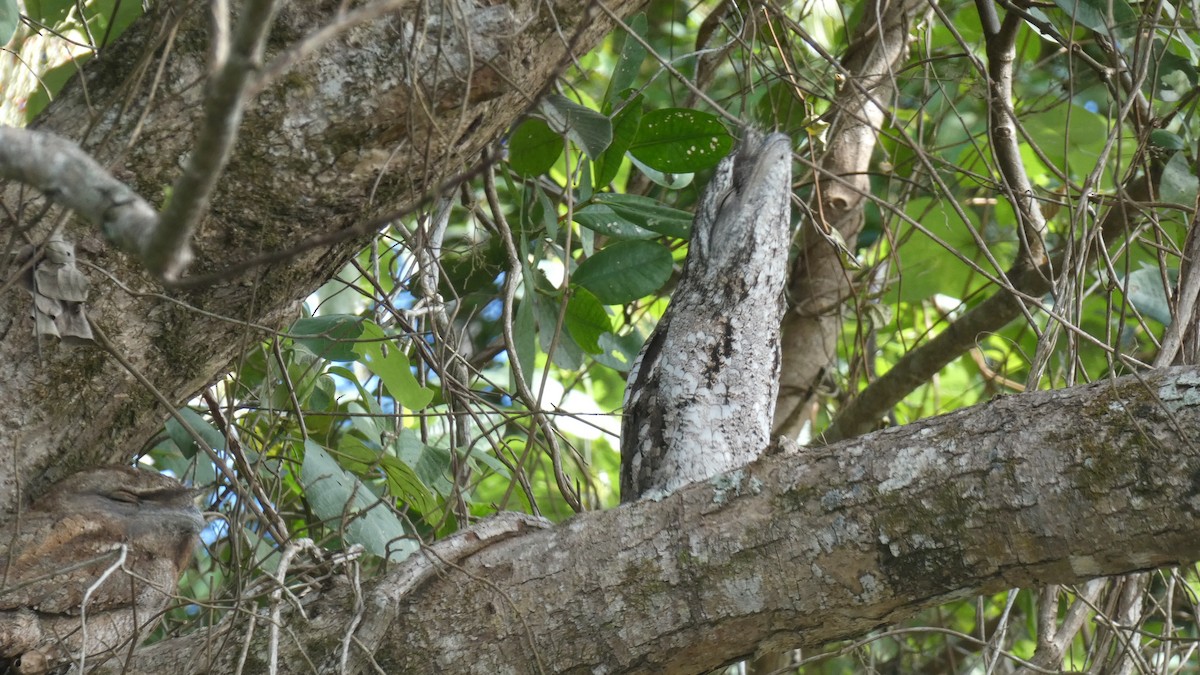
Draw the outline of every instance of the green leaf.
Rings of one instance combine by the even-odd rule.
[[[584,352],[596,354],[603,352],[598,342],[601,336],[612,331],[611,321],[604,307],[594,295],[581,287],[577,287],[573,291],[567,306],[564,323],[571,336]]]
[[[498,459],[487,452],[478,450],[470,453],[468,459],[471,462],[481,464],[500,476],[505,479],[511,479],[511,470]]]
[[[304,457],[300,477],[305,496],[315,513],[333,529],[343,531],[346,541],[359,544],[375,555],[397,562],[406,558],[420,546],[408,536],[401,521],[370,489],[357,478],[343,469],[325,449],[309,438],[304,443]]]
[[[646,50],[638,40],[626,32],[616,32],[616,39],[621,41],[619,45],[614,45],[613,51],[619,51],[620,55],[616,64],[613,68],[609,83],[604,95],[603,102],[609,104],[615,102],[615,97],[621,92],[630,87],[640,70],[648,55]],[[627,25],[633,33],[643,38],[647,35],[648,25],[645,13],[639,13],[627,20]]]
[[[616,176],[626,153],[637,135],[642,117],[642,97],[638,96],[626,103],[624,108],[613,117],[613,139],[611,144],[595,162],[595,187],[600,189],[609,184]]]
[[[19,24],[19,11],[16,0],[0,0],[0,46],[7,44],[13,37]]]
[[[450,495],[453,491],[454,487],[448,476],[451,469],[451,455],[447,449],[426,445],[409,433],[401,433],[394,442],[393,448],[399,460],[413,469],[419,481],[444,497]]]
[[[536,349],[536,326],[533,313],[536,294],[534,288],[532,276],[528,271],[526,264],[522,264],[523,281],[525,292],[524,296],[518,305],[513,321],[513,338],[516,354],[510,354],[509,358],[519,363],[526,384],[531,385],[535,367]]]
[[[179,414],[187,423],[203,440],[211,448],[219,452],[225,450],[225,436],[204,418],[192,409],[184,407],[178,410]],[[174,416],[167,419],[165,426],[168,435],[185,457],[193,458],[200,450],[193,437],[184,428]]]
[[[690,240],[692,213],[667,206],[656,200],[639,195],[609,193],[595,194],[593,201],[607,206],[622,218],[644,229],[678,239]]]
[[[673,263],[670,250],[658,242],[633,240],[618,242],[608,246],[583,262],[572,276],[572,281],[592,292],[600,302],[610,305],[627,303],[657,291],[670,277]]]
[[[383,455],[381,459],[381,467],[387,479],[391,494],[401,499],[423,514],[429,514],[437,511],[437,501],[412,468],[397,458],[389,455]]]
[[[540,293],[531,294],[536,300],[534,307],[534,315],[538,328],[538,335],[543,352],[547,353],[555,365],[565,370],[578,370],[583,364],[583,352],[567,332],[555,340],[560,306],[556,301],[549,301]],[[555,298],[560,299],[561,295],[555,294]],[[527,299],[531,296],[527,294]]]
[[[1137,14],[1133,8],[1123,0],[1054,0],[1055,4],[1075,22],[1101,34],[1110,34],[1120,37],[1132,36],[1137,25]]]
[[[617,239],[649,239],[657,236],[654,232],[641,228],[617,214],[612,207],[604,204],[592,203],[578,209],[573,213],[573,220],[589,230]]]
[[[509,165],[520,175],[526,177],[536,176],[546,172],[552,167],[562,153],[564,145],[561,135],[551,129],[543,119],[530,118],[521,123],[510,135],[508,142]]]
[[[534,205],[530,224],[538,222],[538,215],[546,232],[546,237],[552,240],[557,240],[558,234],[558,224],[557,209],[540,185],[534,184],[532,189],[536,195],[537,199]]]
[[[384,453],[376,441],[368,442],[352,434],[343,434],[337,441],[337,458],[340,465],[356,475],[364,475],[369,473],[374,465],[380,462]]]
[[[358,376],[350,369],[339,366],[330,366],[327,372],[333,375],[338,375],[344,378],[354,385],[359,393],[359,402],[352,402],[346,406],[352,412],[360,412],[369,413],[369,415],[354,415],[350,417],[351,425],[369,439],[376,442],[381,442],[382,431],[378,421],[382,419],[384,415],[375,399],[358,380]]]
[[[381,328],[372,322],[363,322],[362,338],[370,342],[358,342],[354,344],[354,351],[364,358],[363,364],[372,372],[380,377],[389,392],[399,405],[412,410],[420,410],[425,408],[434,397],[433,389],[421,386],[411,371],[407,357],[395,344],[385,351],[384,346],[387,337]]]
[[[1122,286],[1127,299],[1141,314],[1164,325],[1169,325],[1172,320],[1170,302],[1166,295],[1161,274],[1158,268],[1143,262],[1141,268],[1130,273],[1123,281]],[[1168,280],[1173,283],[1178,276],[1178,270],[1168,270]]]
[[[566,135],[593,161],[611,144],[613,136],[612,121],[606,116],[558,94],[551,94],[544,99],[540,107],[550,128]]]
[[[760,98],[754,109],[756,118],[761,128],[773,128],[786,132],[794,133],[803,129],[808,121],[808,111],[803,100],[798,98],[794,85],[780,81],[768,87],[765,95]]]
[[[718,118],[711,114],[689,109],[662,109],[649,112],[643,116],[637,138],[628,151],[647,166],[659,171],[673,173],[693,172],[714,166],[728,154],[733,145],[733,139]]]
[[[621,372],[628,372],[632,367],[634,361],[644,342],[645,337],[634,331],[622,336],[616,336],[610,332],[601,336],[598,342],[603,352],[594,356],[594,360],[599,363]]]
[[[1153,147],[1167,151],[1177,151],[1182,150],[1187,147],[1186,141],[1178,135],[1165,129],[1154,129],[1149,136],[1149,142]]]
[[[1197,178],[1183,153],[1176,152],[1164,166],[1161,179],[1160,192],[1162,201],[1169,202],[1191,206],[1195,204],[1197,194],[1200,189],[1200,182]]]
[[[295,322],[288,331],[295,343],[302,346],[314,355],[332,361],[344,362],[357,360],[358,356],[355,350],[355,345],[352,341],[360,338],[364,329],[364,319],[353,315],[335,314],[301,319]]]

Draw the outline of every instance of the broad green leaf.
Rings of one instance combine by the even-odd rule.
[[[562,136],[551,129],[543,119],[531,118],[521,123],[510,135],[508,142],[508,154],[510,166],[520,175],[526,177],[536,176],[548,171],[562,154],[564,146]]]
[[[364,319],[356,316],[340,314],[334,314],[300,319],[296,321],[288,331],[295,343],[302,346],[316,356],[332,361],[344,362],[358,360],[354,340],[359,339],[364,329]]]
[[[611,321],[604,307],[594,295],[581,287],[577,287],[573,291],[569,300],[564,320],[565,326],[577,344],[587,353],[597,354],[602,351],[598,341],[601,336],[612,331]]]
[[[1156,148],[1171,151],[1177,151],[1182,150],[1187,146],[1186,141],[1178,135],[1165,129],[1156,129],[1150,132],[1149,138],[1150,144]]]
[[[1169,325],[1172,320],[1170,302],[1166,295],[1162,275],[1157,267],[1141,262],[1141,268],[1130,273],[1123,281],[1122,286],[1127,299],[1141,314],[1164,325]],[[1168,280],[1173,283],[1178,276],[1177,270],[1169,270]]]
[[[624,108],[613,117],[613,141],[595,162],[595,185],[597,189],[607,186],[616,176],[624,159],[625,154],[636,137],[640,126],[642,115],[642,97],[638,96],[626,103]]]
[[[425,408],[434,397],[433,389],[421,386],[411,371],[407,356],[395,345],[389,345],[385,352],[384,345],[387,337],[380,326],[371,322],[363,323],[362,338],[367,341],[354,343],[354,351],[364,358],[363,364],[372,372],[380,377],[388,391],[398,404],[411,410],[420,410]]]
[[[639,195],[609,193],[595,194],[593,201],[607,206],[622,218],[644,229],[678,239],[690,239],[692,215],[691,213],[667,206],[656,200]]]
[[[368,442],[351,434],[343,434],[337,441],[337,458],[341,466],[356,475],[366,475],[371,471],[373,466],[379,463],[383,456],[383,451],[375,441]]]
[[[610,305],[627,303],[657,291],[670,277],[673,263],[670,250],[658,242],[633,240],[618,242],[608,246],[583,262],[572,276],[572,281],[592,292],[600,302]]]
[[[532,277],[528,270],[527,265],[522,264],[523,284],[525,291],[524,296],[517,306],[513,322],[513,338],[516,354],[510,354],[509,358],[519,363],[526,384],[531,385],[535,367],[536,349],[536,326],[533,313],[536,294],[533,287]]]
[[[383,455],[381,459],[381,467],[387,479],[390,491],[395,496],[401,499],[423,514],[429,514],[437,511],[437,501],[417,475],[414,469],[395,457],[388,455]]]
[[[579,104],[561,95],[551,94],[541,103],[541,110],[550,128],[568,136],[593,162],[611,144],[613,136],[612,121],[603,114]]]
[[[453,490],[453,485],[448,477],[451,469],[451,453],[446,449],[427,445],[421,442],[414,434],[402,433],[396,439],[392,447],[398,459],[407,466],[411,467],[421,484],[427,486],[443,497],[449,496]]]
[[[498,459],[487,452],[481,451],[475,451],[470,453],[468,461],[475,463],[482,464],[493,472],[506,479],[511,478],[511,470]]]
[[[714,166],[728,154],[734,142],[725,127],[715,115],[691,109],[660,109],[646,113],[642,119],[637,138],[630,147],[629,152],[647,165],[659,171],[674,173],[694,172]]]
[[[0,46],[7,44],[13,37],[19,24],[19,9],[15,0],[0,0]]]
[[[598,342],[603,352],[593,357],[595,361],[621,372],[626,372],[630,370],[637,355],[641,349],[645,338],[637,332],[633,331],[623,336],[616,336],[610,332],[601,336]]]
[[[593,203],[584,206],[576,210],[573,215],[573,220],[588,229],[606,236],[618,239],[648,239],[656,237],[656,233],[642,228],[622,217],[611,207],[605,204]]]
[[[225,436],[204,418],[192,409],[184,407],[178,410],[179,414],[209,447],[219,452],[224,451],[225,447]],[[167,434],[184,455],[189,458],[194,457],[200,449],[193,438],[184,428],[175,417],[171,416],[165,424]]]
[[[300,476],[306,498],[318,517],[328,522],[332,529],[344,531],[347,542],[362,544],[367,551],[397,563],[408,557],[419,545],[411,538],[407,537],[402,522],[370,489],[357,478],[343,469],[325,449],[309,438],[304,443],[304,457]]]
[[[336,384],[328,375],[320,374],[314,379],[314,386],[308,399],[308,407],[313,410],[322,411],[327,411],[332,409],[336,402]]]
[[[1160,188],[1161,201],[1193,206],[1195,202],[1197,193],[1200,192],[1200,182],[1197,178],[1183,153],[1177,152],[1172,156],[1163,169]]]
[[[620,41],[619,47],[614,46],[614,51],[620,51],[618,61],[613,68],[603,99],[607,110],[611,109],[608,105],[614,103],[620,93],[631,86],[647,57],[647,52],[640,42],[631,35],[622,31],[617,31],[614,38]],[[627,20],[627,25],[635,35],[645,38],[648,30],[648,23],[645,13],[638,13]]]
[[[538,329],[538,336],[542,350],[550,356],[553,364],[566,370],[578,370],[583,364],[583,352],[564,328],[561,334],[557,333],[559,312],[561,307],[561,295],[557,294],[550,301],[540,293],[531,294],[536,300],[533,310]],[[531,296],[527,292],[526,299]]]
[[[1054,0],[1055,4],[1075,22],[1085,27],[1102,34],[1112,34],[1118,37],[1128,37],[1132,35],[1137,24],[1137,14],[1133,8],[1123,0]]]

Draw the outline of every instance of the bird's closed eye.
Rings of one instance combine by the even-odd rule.
[[[137,494],[127,490],[116,490],[106,495],[110,500],[133,504],[138,504],[140,500]]]

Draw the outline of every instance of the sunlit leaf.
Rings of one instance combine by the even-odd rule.
[[[541,105],[541,109],[551,129],[564,134],[569,138],[590,158],[594,160],[612,143],[613,134],[612,121],[606,116],[585,106],[579,104],[561,95],[551,94],[544,99]]]
[[[423,514],[434,513],[437,509],[437,501],[422,482],[412,467],[395,457],[384,455],[381,459],[381,467],[387,479],[390,491],[395,496],[401,499]]]
[[[596,354],[602,352],[598,342],[601,336],[612,331],[611,321],[604,307],[594,295],[583,288],[575,288],[568,303],[564,321],[566,327],[577,344],[587,353]]]
[[[14,35],[19,24],[19,9],[15,0],[0,0],[0,46],[7,44]]]
[[[360,338],[364,328],[364,319],[356,316],[340,314],[334,314],[300,319],[294,323],[288,331],[293,337],[295,343],[302,346],[314,355],[332,361],[353,361],[358,359],[353,340]]]
[[[389,392],[398,404],[413,410],[420,410],[429,404],[434,395],[434,390],[421,386],[413,374],[407,358],[396,345],[391,345],[385,351],[384,346],[387,336],[377,324],[368,322],[363,324],[362,341],[354,344],[354,352],[363,357],[365,366],[380,377]]]
[[[562,136],[551,129],[543,119],[531,118],[521,123],[510,135],[508,142],[508,156],[510,165],[520,176],[531,177],[544,173],[552,167],[562,153],[564,146]]]
[[[222,452],[225,448],[225,436],[207,420],[192,409],[185,407],[178,410],[179,416],[183,418],[191,429],[196,432],[209,447]],[[195,440],[181,424],[176,417],[170,416],[167,421],[165,426],[169,437],[186,457],[191,458],[201,451]]]
[[[647,165],[660,171],[674,173],[684,173],[693,172],[714,166],[728,154],[734,142],[725,127],[715,115],[695,110],[672,108],[655,110],[647,113],[642,118],[637,138],[628,151]]]
[[[670,250],[655,241],[634,241],[616,242],[605,248],[583,262],[572,277],[572,281],[592,292],[600,302],[611,305],[627,303],[655,292],[670,278],[673,263]]]
[[[328,522],[332,528],[344,531],[347,542],[360,544],[371,553],[397,562],[408,557],[419,545],[407,536],[402,522],[370,489],[357,478],[343,469],[325,449],[310,439],[304,441],[304,459],[301,469],[301,480],[307,500],[318,517]]]

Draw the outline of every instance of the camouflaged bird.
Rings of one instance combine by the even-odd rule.
[[[112,465],[82,472],[63,479],[0,530],[0,657],[14,673],[40,673],[64,663],[129,648],[130,640],[145,636],[176,590],[179,577],[189,563],[203,520],[193,501],[194,491],[159,473]]]
[[[735,152],[721,161],[699,201],[684,269],[667,311],[637,357],[628,377],[621,431],[621,500],[627,502],[646,497],[660,497],[685,485],[745,465],[763,453],[768,445],[780,364],[779,340],[790,237],[791,151],[787,135],[748,132]]]

